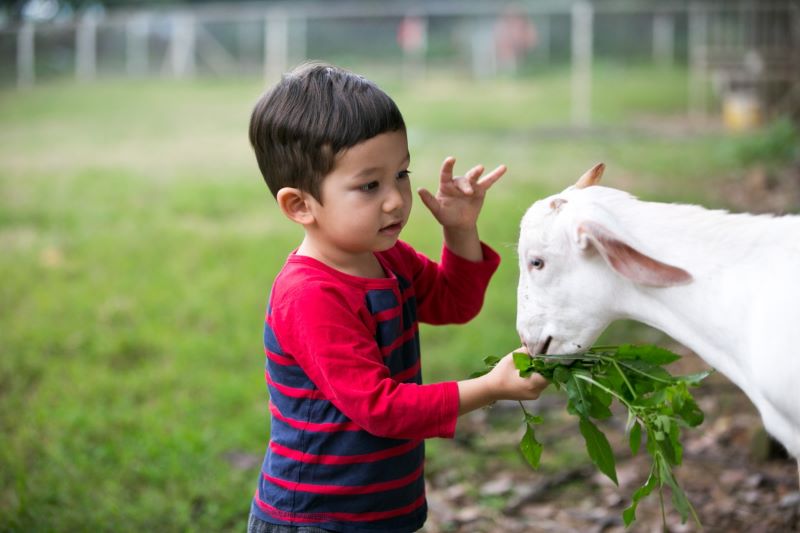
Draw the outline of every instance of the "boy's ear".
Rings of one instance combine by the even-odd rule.
[[[314,221],[314,217],[310,205],[311,195],[296,188],[284,187],[279,190],[276,196],[278,205],[287,218],[302,225],[307,225]]]

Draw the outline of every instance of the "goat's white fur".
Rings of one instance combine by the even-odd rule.
[[[657,328],[688,347],[742,389],[758,409],[766,429],[800,461],[800,217],[739,214],[693,206],[640,201],[625,192],[593,184],[574,187],[533,204],[522,219],[519,246],[520,271],[517,328],[523,342],[531,352],[542,349],[551,337],[547,353],[573,353],[589,347],[614,319],[632,319]],[[669,268],[677,268],[687,276],[669,275]],[[532,263],[534,257],[544,261]]]

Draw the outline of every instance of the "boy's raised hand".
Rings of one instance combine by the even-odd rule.
[[[475,227],[487,191],[506,171],[506,165],[501,165],[485,176],[481,177],[485,168],[481,165],[473,167],[463,176],[453,176],[453,170],[456,161],[454,157],[447,157],[441,166],[439,189],[435,196],[424,188],[417,189],[421,199],[441,225],[446,228],[459,229],[469,229]]]

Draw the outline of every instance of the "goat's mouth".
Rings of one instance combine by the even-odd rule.
[[[552,336],[548,336],[545,340],[537,345],[532,355],[546,355],[549,348],[552,340]]]

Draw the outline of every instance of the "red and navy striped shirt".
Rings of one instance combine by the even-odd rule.
[[[387,276],[379,279],[350,276],[307,256],[291,254],[272,286],[264,330],[267,384],[270,398],[271,435],[252,507],[255,515],[268,523],[315,526],[334,531],[410,532],[422,528],[427,512],[423,474],[425,437],[453,437],[458,413],[458,388],[455,382],[422,385],[418,321],[435,324],[467,322],[480,311],[488,282],[499,263],[499,256],[484,244],[482,262],[469,262],[444,248],[440,265],[424,256],[400,241],[392,249],[376,254]]]

